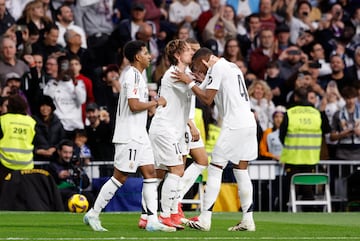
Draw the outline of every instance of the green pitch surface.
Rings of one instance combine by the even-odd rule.
[[[254,214],[256,225],[256,232],[228,232],[227,228],[237,223],[241,213],[213,213],[212,228],[210,232],[204,232],[187,228],[185,230],[172,233],[150,232],[138,229],[137,224],[139,217],[139,213],[101,213],[102,225],[110,231],[101,233],[92,231],[89,226],[83,225],[82,219],[84,214],[43,212],[0,212],[0,240],[360,240],[360,213],[355,212],[349,213],[275,213],[277,212],[270,213],[260,212]],[[187,212],[186,216],[192,216],[196,214]]]

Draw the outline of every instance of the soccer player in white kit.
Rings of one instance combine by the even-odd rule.
[[[166,225],[175,227],[182,230],[181,221],[178,215],[177,205],[179,201],[179,185],[180,179],[184,172],[183,157],[184,136],[185,130],[189,116],[191,98],[193,94],[186,84],[179,82],[171,76],[174,71],[178,71],[182,73],[189,69],[188,66],[192,60],[193,52],[189,45],[185,41],[176,39],[171,41],[166,45],[165,50],[171,65],[164,75],[161,81],[160,96],[164,97],[167,102],[166,106],[162,108],[158,108],[156,113],[152,120],[149,131],[149,136],[152,144],[159,177],[161,178],[165,172],[167,172],[163,183],[160,202],[161,206],[159,220]]]
[[[230,231],[255,231],[255,224],[253,218],[253,187],[247,170],[248,162],[257,158],[258,150],[258,146],[256,134],[256,123],[254,115],[251,111],[249,99],[242,72],[236,65],[224,59],[212,55],[212,51],[206,48],[202,48],[194,54],[193,61],[193,65],[206,74],[205,80],[207,84],[205,91],[200,88],[189,78],[188,78],[181,73],[177,73],[177,78],[188,85],[199,99],[206,104],[210,105],[214,100],[216,106],[223,121],[220,134],[213,151],[211,160],[208,170],[208,177],[206,190],[204,198],[203,210],[197,220],[191,220],[186,224],[193,228],[205,231],[209,231],[211,227],[212,208],[216,200],[221,186],[222,173],[229,159],[233,164],[233,172],[238,185],[238,191],[240,198],[243,215],[240,223],[228,229]]]
[[[157,181],[152,148],[146,129],[148,111],[153,111],[158,106],[166,106],[166,100],[162,97],[155,100],[148,101],[148,87],[142,76],[143,71],[149,66],[151,60],[151,56],[147,49],[145,41],[129,41],[124,48],[124,56],[130,61],[130,67],[126,69],[121,82],[121,89],[118,104],[113,141],[115,144],[114,169],[113,175],[102,187],[94,204],[94,207],[89,210],[84,217],[84,223],[89,225],[95,231],[108,231],[101,226],[99,216],[102,210],[112,198],[117,190],[124,184],[130,172],[134,174],[139,167],[144,178],[142,195],[144,196],[148,214],[147,219],[146,230],[151,231],[162,231],[169,232],[176,231],[176,228],[167,226],[159,222],[157,215]]]

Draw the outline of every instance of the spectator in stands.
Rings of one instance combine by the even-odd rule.
[[[294,12],[296,1],[297,0],[291,0],[288,6],[287,7],[287,14],[286,21],[289,25],[290,29],[290,41],[292,44],[296,44],[298,38],[304,31],[309,30],[313,33],[317,28],[318,27],[316,22],[311,20],[310,15],[312,8],[311,4],[306,0],[302,0],[298,2],[297,3],[296,12],[296,16],[294,16]]]
[[[284,50],[290,46],[291,45],[290,40],[290,28],[284,23],[277,25],[275,32],[275,35],[277,42],[279,50]]]
[[[82,105],[82,118],[84,123],[85,123],[86,113],[86,104],[95,102],[95,98],[94,98],[92,81],[87,77],[81,74],[82,66],[80,62],[80,58],[77,56],[73,56],[73,57],[69,59],[70,69],[73,73],[75,79],[80,80],[84,83],[86,92],[86,100]]]
[[[285,164],[284,169],[284,183],[283,210],[286,210],[286,205],[288,200],[289,194],[291,177],[296,173],[303,172],[315,172],[315,165],[320,161],[320,154],[322,135],[329,132],[329,127],[327,122],[323,120],[319,111],[310,104],[309,104],[307,99],[308,95],[308,90],[303,87],[299,88],[296,88],[294,94],[294,105],[289,108],[285,114],[283,121],[280,127],[279,137],[283,147],[280,158],[280,161]],[[301,186],[303,187],[300,191],[304,200],[309,200],[313,199],[313,191],[311,186]],[[305,122],[302,120],[308,120]]]
[[[45,30],[49,28],[52,24],[52,19],[48,18],[45,14],[42,0],[34,0],[29,2],[28,2],[22,12],[22,13],[21,17],[17,20],[17,24],[22,25],[26,25],[29,29],[31,28],[35,28],[39,31],[40,35],[40,40],[44,35]]]
[[[0,83],[1,87],[5,85],[5,80],[6,82],[5,75],[11,72],[17,73],[20,77],[21,76],[26,72],[30,70],[27,64],[22,60],[16,58],[16,42],[10,38],[8,37],[4,37],[1,39],[0,52],[1,57],[0,62]]]
[[[260,140],[259,146],[260,156],[263,158],[275,160],[279,161],[280,159],[281,152],[283,147],[281,141],[280,143],[279,134],[279,129],[284,117],[284,115],[286,112],[286,108],[283,106],[278,105],[280,106],[276,106],[272,115],[273,121],[273,127],[264,130],[261,141]]]
[[[80,192],[85,195],[89,202],[89,206],[93,204],[94,200],[93,194],[89,191],[83,191],[90,185],[90,181],[81,164],[78,159],[73,159],[74,149],[74,145],[73,141],[67,139],[63,139],[57,146],[57,158],[50,162],[49,171],[54,178],[56,183],[57,184],[61,194],[63,203],[66,208],[68,200],[72,195]]]
[[[336,83],[341,93],[342,89],[346,86],[351,85],[351,80],[345,71],[345,67],[344,62],[341,56],[336,54],[335,54],[330,57],[330,66],[332,71],[331,74],[326,75],[319,78],[319,82],[322,88],[326,89],[328,83],[333,79]]]
[[[152,32],[155,36],[157,34],[155,24],[150,21],[145,21],[146,10],[143,4],[135,2],[133,2],[131,6],[131,18],[122,20],[110,35],[109,44],[112,50],[120,56],[115,56],[117,64],[121,63],[123,57],[122,52],[124,46],[128,41],[132,40],[136,40],[136,34],[139,30],[140,26],[146,22],[153,27]]]
[[[223,57],[227,60],[236,64],[238,60],[243,60],[239,44],[236,38],[229,38],[225,43]]]
[[[9,27],[10,28],[14,23],[15,25],[15,20],[13,17],[6,8],[5,4],[5,0],[0,0],[0,35],[3,35]]]
[[[280,77],[286,81],[289,81],[290,78],[296,74],[302,65],[308,61],[308,57],[305,53],[301,51],[299,47],[295,46],[290,46],[290,47],[281,52],[281,53],[278,58],[278,62],[280,70]]]
[[[112,142],[112,138],[113,132],[110,122],[110,116],[108,112],[104,109],[99,107],[96,103],[89,103],[86,108],[86,116],[90,124],[85,127],[87,134],[88,138],[87,143],[92,151],[93,161],[110,161],[113,159],[114,149]]]
[[[45,74],[46,78],[51,79],[56,79],[58,76],[59,69],[58,62],[58,57],[54,55],[50,55],[46,61],[45,62]],[[46,83],[48,82],[47,80]]]
[[[69,61],[65,58],[61,59],[61,58],[57,60],[60,67],[59,70],[58,78],[49,80],[44,89],[44,94],[48,95],[52,98],[54,103],[56,107],[55,113],[61,121],[67,134],[67,138],[72,139],[76,129],[83,129],[84,127],[81,111],[81,106],[86,100],[86,92],[85,85],[82,80],[75,79],[73,73],[69,68]]]
[[[57,21],[54,23],[58,26],[59,30],[59,35],[57,41],[57,43],[63,47],[66,47],[66,42],[64,38],[65,31],[70,29],[74,31],[75,31],[75,33],[79,34],[81,39],[81,47],[86,49],[87,48],[86,37],[84,30],[80,27],[74,24],[74,17],[73,12],[71,8],[68,4],[63,4],[57,9],[56,13],[56,17]]]
[[[203,41],[202,38],[203,31],[204,31],[207,24],[210,19],[217,14],[220,13],[221,7],[221,1],[219,0],[208,0],[209,2],[209,9],[205,11],[202,12],[199,17],[197,22],[196,29],[198,37],[198,39],[201,43]]]
[[[6,83],[2,90],[2,91],[1,95],[3,96],[18,95],[22,97],[25,102],[27,106],[27,111],[26,109],[27,114],[31,115],[31,112],[28,103],[28,101],[25,95],[20,88],[21,84],[21,78],[17,73],[13,72],[6,74]]]
[[[268,85],[269,85],[273,97],[272,100],[273,101],[275,105],[285,105],[285,102],[287,90],[285,80],[280,77],[280,71],[278,63],[276,61],[272,61],[267,64],[267,66],[265,74],[265,80]]]
[[[200,5],[196,1],[190,0],[181,0],[179,1],[175,1],[170,4],[169,9],[169,22],[172,23],[176,24],[177,27],[180,28],[180,26],[185,26],[189,28],[191,37],[195,37],[194,34],[194,29],[196,25],[198,19],[201,13],[202,13]]]
[[[269,61],[276,60],[278,59],[280,53],[275,43],[275,41],[274,32],[270,29],[262,29],[259,35],[260,41],[260,46],[252,51],[251,52],[249,58],[249,66],[252,72],[256,74],[260,79],[264,79],[264,75],[265,73],[266,67]]]
[[[153,82],[151,78],[153,73],[155,69],[156,63],[160,52],[157,39],[156,38],[153,33],[153,29],[151,25],[145,22],[141,24],[135,36],[137,40],[141,40],[145,42],[147,45],[148,50],[151,55],[152,58],[150,66],[146,69],[146,81],[149,82]]]
[[[248,89],[248,92],[250,99],[251,108],[256,111],[258,120],[261,127],[263,131],[273,126],[272,119],[272,115],[274,111],[275,107],[274,103],[272,101],[272,95],[271,90],[269,86],[265,81],[261,80],[257,80],[257,81],[252,82]]]
[[[260,32],[261,28],[261,24],[260,19],[258,14],[250,14],[245,20],[245,24],[246,32],[247,33],[238,35],[238,40],[242,47],[241,49],[242,53],[245,59],[248,59],[248,56],[250,52],[258,46],[257,39],[258,41],[258,35]]]
[[[119,66],[112,64],[105,67],[100,80],[94,83],[93,87],[96,103],[104,108],[109,112],[110,116],[111,123],[114,124],[115,118],[116,108],[119,96],[121,86],[119,80]]]
[[[34,167],[33,156],[33,141],[36,134],[36,121],[26,113],[27,106],[23,98],[18,95],[12,95],[8,97],[7,113],[0,116],[0,157],[0,191],[5,176],[13,170],[20,170],[31,169]]]
[[[48,79],[43,68],[43,58],[41,54],[32,53],[32,59],[34,66],[30,68],[30,71],[25,73],[22,78],[21,89],[26,96],[32,114],[38,113],[39,102],[39,98],[43,95],[43,90],[48,80]]]
[[[39,161],[45,161],[49,162],[55,158],[56,148],[60,141],[65,138],[65,131],[61,122],[54,112],[56,108],[51,97],[44,95],[39,99],[39,110],[36,115],[33,115],[33,117],[36,121],[38,125],[38,132],[36,137],[34,141],[34,160]]]
[[[270,29],[274,32],[278,23],[272,11],[272,1],[270,0],[260,0],[259,7],[259,15],[262,29]]]
[[[112,21],[113,11],[113,0],[106,0],[102,1],[77,1],[74,10],[74,16],[75,24],[84,29],[85,33],[87,37],[87,45],[88,49],[96,58],[93,59],[95,67],[105,66],[113,61],[112,55],[109,51],[108,40],[110,35],[114,29],[114,25]]]
[[[92,155],[91,151],[88,145],[86,144],[88,139],[86,131],[83,129],[78,129],[75,131],[74,142],[74,157],[79,161],[82,166],[87,166],[89,165],[91,161]]]
[[[219,13],[213,16],[208,22],[203,32],[202,39],[205,42],[209,40],[215,40],[217,45],[218,55],[221,56],[223,55],[225,43],[227,39],[236,37],[237,33],[237,31],[233,21],[230,21],[224,18],[223,13],[224,12],[219,12]]]
[[[51,26],[44,31],[44,35],[43,39],[39,40],[39,41],[32,45],[33,52],[38,53],[40,53],[43,57],[45,61],[47,60],[48,56],[53,55],[57,56],[58,57],[65,55],[65,53],[64,49],[61,45],[57,44],[57,40],[59,35],[59,29],[57,25],[53,24]]]
[[[6,113],[7,113],[8,97],[4,97],[0,96],[0,115],[2,115]]]
[[[319,76],[322,76],[330,74],[332,72],[331,70],[330,63],[326,61],[326,58],[324,49],[320,43],[319,42],[315,42],[311,45],[310,52],[310,56],[312,60],[319,63],[320,65],[319,72]]]
[[[331,141],[338,141],[338,145],[336,151],[336,159],[341,160],[360,160],[360,149],[356,147],[360,144],[360,111],[359,106],[356,105],[357,96],[358,96],[357,92],[355,88],[351,86],[347,86],[341,91],[342,95],[346,102],[345,106],[335,113],[333,117],[332,124],[332,129],[330,137]]]
[[[360,83],[360,46],[359,46],[355,49],[354,58],[354,65],[350,67],[346,68],[346,72],[348,73],[349,77],[349,78],[354,84],[359,83]]]
[[[324,96],[321,101],[320,111],[324,111],[329,121],[330,126],[332,126],[333,119],[336,112],[343,108],[346,104],[344,98],[342,97],[335,81],[330,81],[328,85],[327,84],[326,92]],[[336,149],[338,141],[331,141],[330,138],[330,133],[325,136],[326,145],[327,143],[328,155],[330,160],[335,160],[336,158]]]

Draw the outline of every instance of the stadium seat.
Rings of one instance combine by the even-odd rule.
[[[291,180],[290,191],[290,204],[293,212],[297,212],[297,205],[324,205],[324,211],[326,206],[327,212],[331,213],[331,198],[329,184],[329,175],[322,173],[299,173],[293,175]],[[319,200],[318,199],[312,200],[301,200],[297,199],[296,190],[296,185],[311,185],[316,186],[321,185],[325,185],[324,195],[323,199]]]
[[[182,199],[181,203],[184,204],[196,204],[198,206],[198,210],[202,211],[203,200],[204,192],[203,183],[203,179],[202,175],[199,175],[195,182],[195,183],[199,184],[198,191],[198,195],[195,196],[194,199]]]

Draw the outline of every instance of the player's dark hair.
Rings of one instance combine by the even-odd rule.
[[[137,54],[141,51],[143,47],[146,47],[146,43],[144,41],[138,40],[133,40],[135,41],[130,41],[125,44],[123,53],[125,57],[129,60],[130,63],[134,63],[136,54]]]
[[[207,62],[212,54],[213,56],[213,52],[209,49],[205,47],[203,47],[201,48],[195,52],[195,53],[192,58],[192,61],[194,61],[200,58],[205,59]]]

